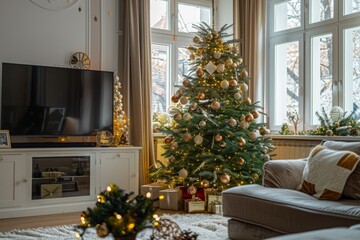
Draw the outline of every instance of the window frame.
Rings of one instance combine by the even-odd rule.
[[[178,15],[177,17],[178,9],[178,4],[180,3],[210,8],[211,19],[212,17],[212,2],[209,0],[167,0],[169,4],[168,9],[170,12],[170,30],[166,30],[154,28],[151,28],[151,44],[168,45],[170,46],[169,76],[168,83],[169,85],[166,93],[169,97],[167,98],[166,105],[167,103],[166,109],[175,104],[170,101],[171,96],[174,94],[177,89],[176,85],[178,78],[178,48],[187,48],[192,42],[194,35],[192,32],[188,33],[178,31]]]
[[[340,106],[346,111],[344,103],[345,101],[345,91],[344,60],[346,51],[344,48],[344,30],[355,27],[360,26],[360,12],[344,15],[344,7],[345,0],[334,1],[334,19],[309,24],[309,9],[308,5],[310,0],[302,0],[303,11],[302,28],[298,27],[293,29],[276,32],[274,32],[274,5],[286,1],[284,0],[270,0],[268,8],[268,21],[269,23],[267,37],[267,67],[266,78],[267,83],[263,83],[268,86],[266,94],[267,96],[265,105],[269,112],[268,124],[271,131],[276,132],[280,131],[282,125],[275,125],[275,118],[271,118],[276,115],[275,101],[272,97],[276,92],[274,88],[274,78],[275,74],[274,61],[275,43],[281,43],[283,39],[294,39],[296,35],[300,41],[299,60],[302,65],[299,65],[299,76],[300,80],[299,87],[299,115],[303,120],[298,127],[299,130],[303,129],[308,130],[314,129],[320,125],[312,124],[313,118],[312,114],[312,83],[310,82],[311,68],[311,55],[310,36],[315,36],[314,34],[322,35],[322,33],[331,31],[333,38],[333,51],[332,55],[333,65],[333,83],[334,85],[332,93],[332,106]]]
[[[271,79],[275,79],[275,60],[274,62],[275,54],[275,45],[282,44],[290,42],[299,41],[299,100],[299,116],[303,116],[304,92],[304,76],[303,72],[304,66],[304,35],[300,33],[292,33],[287,35],[279,36],[270,40],[270,45],[269,51],[268,58],[272,58],[268,60],[269,78]],[[269,90],[270,94],[267,94],[268,98],[268,102],[271,107],[269,107],[270,129],[273,130],[275,129],[280,131],[281,125],[276,125],[272,119],[272,115],[273,117],[276,113],[275,104],[275,98],[270,96],[275,93],[276,93],[275,88],[275,84],[272,82],[269,86]],[[299,130],[303,130],[301,126],[299,126]]]

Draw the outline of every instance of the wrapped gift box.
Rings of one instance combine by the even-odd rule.
[[[160,209],[169,210],[181,210],[182,206],[182,191],[181,191],[178,189],[167,189],[165,190],[161,190],[160,189],[159,194],[164,196],[164,199],[160,200],[159,203]]]
[[[221,205],[222,203],[222,196],[217,194],[216,195],[212,194],[209,194],[208,197],[207,202],[207,206],[209,210],[209,205],[213,202],[220,202]]]
[[[189,213],[201,213],[205,212],[205,201],[201,200],[184,199],[184,210]]]
[[[209,213],[213,213],[222,215],[222,203],[218,201],[212,201],[208,206],[208,211]]]
[[[141,188],[141,195],[142,195],[146,196],[150,191],[151,195],[150,199],[154,199],[159,197],[159,191],[167,188],[167,185],[161,184],[149,184],[147,185],[142,185]],[[159,201],[155,201],[154,203],[154,207],[159,207]]]
[[[184,200],[187,199],[192,199],[192,195],[188,193],[187,188],[188,187],[181,186],[180,189],[182,192],[182,197]],[[205,200],[205,197],[204,188],[197,188],[197,194],[196,192],[195,197],[202,199],[200,200]]]

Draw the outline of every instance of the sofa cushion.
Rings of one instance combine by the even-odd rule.
[[[351,198],[356,199],[360,199],[360,164],[359,162],[356,168],[350,175],[345,185],[343,193],[343,197]],[[360,155],[360,142],[352,142],[332,141],[324,141],[322,145],[329,149],[338,150],[346,150],[354,152],[359,155]]]
[[[344,187],[347,180],[356,167],[360,159],[358,155],[350,151],[342,151],[330,149],[318,144],[311,152],[303,172],[302,182],[299,187],[299,190],[320,199],[337,200],[341,198]]]
[[[299,191],[287,189],[269,188],[255,184],[229,188],[222,192],[223,200],[223,216],[230,217],[242,221],[277,231],[281,233],[293,233],[340,226],[347,227],[360,223],[360,201],[351,199],[341,199],[337,201],[329,201],[327,200],[321,201],[309,195]]]

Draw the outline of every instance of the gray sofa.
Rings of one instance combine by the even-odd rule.
[[[326,200],[320,200],[295,189],[301,182],[302,174],[307,159],[298,159],[296,160],[271,160],[264,165],[264,174],[262,186],[254,184],[236,187],[222,191],[223,201],[223,215],[230,218],[228,224],[229,239],[263,239],[288,234],[305,232],[309,231],[339,227],[349,227],[360,223],[360,163],[349,177],[343,194],[347,196],[336,201]],[[339,142],[329,141],[322,144],[326,147],[337,150],[350,150],[360,155],[360,142]]]

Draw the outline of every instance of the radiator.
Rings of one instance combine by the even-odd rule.
[[[272,140],[272,144],[276,147],[275,151],[271,152],[272,158],[272,159],[276,160],[277,159],[293,159],[304,158],[308,157],[309,154],[313,147],[314,147],[320,143],[322,141],[316,140],[291,140],[287,139],[281,140],[282,139]]]

